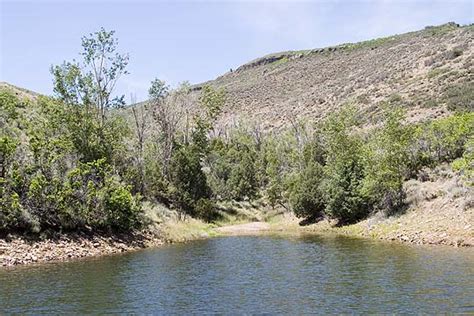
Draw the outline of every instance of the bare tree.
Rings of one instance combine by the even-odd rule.
[[[184,136],[186,142],[189,128],[189,108],[191,104],[189,97],[190,88],[188,83],[183,83],[175,90],[169,92],[169,86],[163,81],[155,79],[149,91],[150,97],[151,108],[154,120],[157,124],[159,128],[158,138],[159,146],[162,150],[162,161],[163,167],[162,172],[164,177],[169,180],[169,167],[177,136],[180,128],[184,128]]]
[[[146,101],[141,104],[136,104],[136,95],[131,95],[132,111],[135,124],[135,132],[137,139],[137,153],[136,157],[139,174],[139,191],[143,196],[145,189],[145,178],[144,161],[144,157],[145,135],[148,124],[149,105]]]

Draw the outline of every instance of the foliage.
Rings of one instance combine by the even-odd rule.
[[[301,217],[306,217],[315,218],[324,214],[325,207],[325,203],[323,195],[321,191],[321,183],[324,177],[323,168],[318,162],[311,162],[300,172],[296,173],[290,178],[289,191],[289,203],[296,216]]]
[[[130,190],[130,186],[122,184],[119,178],[113,174],[112,169],[104,159],[82,164],[69,172],[65,185],[65,193],[62,199],[70,206],[65,209],[64,215],[67,222],[73,227],[80,225],[86,224],[94,228],[104,229],[127,230],[140,227],[140,205],[138,196],[133,196]]]
[[[358,129],[357,122],[363,115],[357,116],[353,108],[347,106],[314,127],[293,121],[290,129],[271,133],[263,132],[260,127],[242,124],[234,130],[217,129],[216,122],[226,101],[224,91],[208,86],[202,87],[196,110],[190,111],[193,100],[188,83],[173,90],[164,82],[157,79],[151,83],[149,102],[132,110],[135,125],[131,126],[120,112],[111,108],[123,105],[123,97],[114,97],[114,88],[118,79],[127,72],[128,56],[118,54],[114,33],[102,30],[82,39],[82,60],[53,67],[54,90],[58,98],[36,97],[30,101],[21,100],[9,91],[0,91],[0,233],[15,231],[36,233],[48,230],[130,231],[142,227],[142,201],[149,203],[162,203],[177,210],[182,217],[191,216],[210,222],[220,217],[215,201],[263,199],[274,207],[278,205],[290,209],[299,217],[313,219],[323,216],[336,219],[342,224],[360,220],[374,210],[396,211],[404,202],[403,181],[415,176],[421,168],[448,162],[472,185],[474,118],[471,101],[472,88],[469,83],[455,85],[437,101],[445,103],[458,114],[419,124],[407,124],[399,107],[408,101],[397,95],[391,95],[384,111],[382,125],[369,131]],[[348,45],[347,49],[377,46],[394,39],[387,38],[356,45]]]
[[[363,193],[370,202],[383,209],[392,211],[401,206],[405,195],[403,189],[403,183],[409,173],[409,148],[411,141],[412,129],[402,125],[404,117],[403,112],[399,109],[391,110],[385,109],[385,119],[384,126],[379,130],[367,145],[364,153],[366,174],[363,181]]]
[[[226,142],[218,138],[212,142],[206,161],[210,171],[208,177],[208,181],[215,195],[222,199],[232,199],[236,200],[253,199],[257,196],[258,190],[258,186],[256,172],[256,162],[257,156],[256,149],[250,138],[244,134],[240,135],[236,134],[230,141]]]
[[[213,126],[217,118],[221,111],[225,101],[225,90],[217,90],[206,84],[202,89],[199,99],[199,103],[204,113],[195,117],[195,127],[191,137],[192,141],[197,147],[203,155],[208,153],[209,146],[208,137],[209,133],[213,130]]]
[[[464,146],[467,141],[474,134],[474,112],[469,112],[471,113],[460,114],[436,120],[430,123],[422,128],[422,135],[420,135],[420,143],[425,145],[424,151],[429,155],[428,160],[433,164],[437,164],[451,161],[461,156],[464,151]]]
[[[202,169],[201,162],[201,156],[199,151],[194,145],[184,145],[174,154],[171,164],[171,195],[176,208],[184,215],[197,216],[196,203],[202,199],[209,199],[211,195],[211,190],[207,184],[206,177]]]
[[[154,79],[151,84],[151,86],[148,91],[150,98],[157,101],[161,101],[164,100],[169,93],[169,87],[166,83],[165,81],[158,79]]]
[[[81,156],[81,162],[88,162],[103,158],[112,159],[113,152],[120,143],[127,127],[118,118],[110,116],[108,112],[110,108],[124,106],[124,96],[112,96],[117,82],[122,75],[127,74],[128,56],[117,53],[118,40],[114,37],[114,31],[107,32],[102,28],[101,30],[82,38],[82,62],[65,62],[61,65],[52,67],[51,72],[54,78],[54,91],[58,97],[65,105],[66,112],[64,119],[70,131],[74,145]]]
[[[52,67],[51,72],[54,78],[54,91],[64,103],[74,105],[80,105],[94,111],[96,115],[101,118],[102,123],[105,120],[106,112],[109,108],[124,105],[124,96],[113,97],[113,93],[117,82],[121,75],[127,74],[126,68],[128,64],[128,55],[117,53],[117,47],[118,41],[114,36],[114,31],[107,32],[103,27],[101,30],[82,38],[82,63],[76,62],[65,62],[61,65]]]
[[[474,137],[471,135],[470,139],[466,142],[465,147],[465,151],[463,156],[453,161],[452,165],[454,170],[461,172],[465,180],[470,186],[474,186]]]
[[[444,93],[442,98],[447,104],[448,109],[452,111],[463,112],[474,111],[474,84],[471,80],[467,82],[450,86]]]
[[[351,222],[362,218],[368,214],[367,202],[364,198],[361,190],[365,169],[364,171],[362,144],[362,139],[357,135],[351,132],[351,128],[355,126],[354,115],[354,110],[351,108],[346,108],[340,112],[330,116],[323,126],[323,131],[325,147],[327,148],[326,163],[324,167],[324,180],[322,184],[322,190],[326,206],[325,211],[326,215],[344,222]]]
[[[283,163],[276,146],[277,142],[273,139],[267,141],[265,152],[265,157],[266,167],[264,171],[268,179],[266,185],[266,193],[268,201],[272,207],[274,207],[279,204],[282,205],[284,201],[284,196],[285,186],[283,182]]]

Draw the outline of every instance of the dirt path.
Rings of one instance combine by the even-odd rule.
[[[262,222],[252,222],[250,223],[227,226],[217,228],[216,231],[220,233],[232,235],[240,235],[253,234],[269,230],[270,226],[268,223]]]

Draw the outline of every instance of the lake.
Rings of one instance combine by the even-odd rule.
[[[142,314],[233,314],[380,313],[474,313],[474,250],[443,247],[414,246],[339,237],[299,237],[259,236],[255,237],[223,237],[172,245],[124,254],[64,263],[47,264],[0,269],[0,314],[65,314],[137,313]]]

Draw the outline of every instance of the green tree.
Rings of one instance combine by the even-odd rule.
[[[213,127],[217,118],[220,113],[225,102],[225,90],[217,90],[206,84],[202,89],[199,101],[200,107],[205,112],[195,117],[195,127],[191,135],[192,142],[194,143],[203,155],[207,154],[209,149],[209,134],[213,129]]]
[[[122,75],[127,74],[126,66],[127,68],[129,58],[127,54],[119,54],[117,51],[118,40],[114,37],[115,31],[106,31],[103,27],[99,32],[92,33],[87,37],[82,37],[82,62],[65,62],[61,65],[52,67],[51,72],[54,77],[54,91],[59,97],[63,101],[67,104],[84,106],[89,110],[93,110],[103,124],[105,122],[107,110],[113,107],[125,105],[124,96],[113,96],[117,81]]]
[[[387,108],[385,111],[385,117],[384,126],[379,130],[375,132],[375,135],[366,146],[366,150],[364,154],[366,175],[363,182],[363,193],[371,203],[390,212],[395,210],[402,205],[405,195],[403,188],[404,179],[410,174],[409,165],[410,154],[409,149],[412,141],[413,129],[403,125],[404,115],[401,109],[397,109],[391,110]]]
[[[54,80],[54,91],[61,101],[65,103],[70,113],[67,120],[68,128],[73,131],[73,141],[84,162],[93,161],[104,157],[111,161],[115,145],[121,143],[126,129],[118,117],[108,115],[108,109],[125,105],[124,96],[114,96],[115,85],[122,75],[127,74],[126,67],[128,63],[128,55],[117,53],[118,40],[114,37],[114,31],[107,32],[102,28],[101,30],[82,38],[82,62],[65,62],[61,65],[50,67]]]
[[[207,183],[206,174],[202,171],[200,150],[193,145],[185,145],[178,149],[172,158],[171,167],[171,195],[176,208],[183,215],[197,216],[196,207],[196,203],[202,199],[209,199],[211,196],[211,191]]]
[[[325,213],[330,217],[338,219],[342,223],[352,222],[360,219],[368,214],[368,209],[366,201],[361,192],[362,181],[364,177],[364,170],[362,144],[362,139],[350,129],[355,125],[354,116],[355,111],[351,108],[346,108],[337,113],[332,115],[328,118],[323,127],[323,136],[327,152],[326,159],[326,164],[324,168],[324,180],[321,186],[326,206]]]

